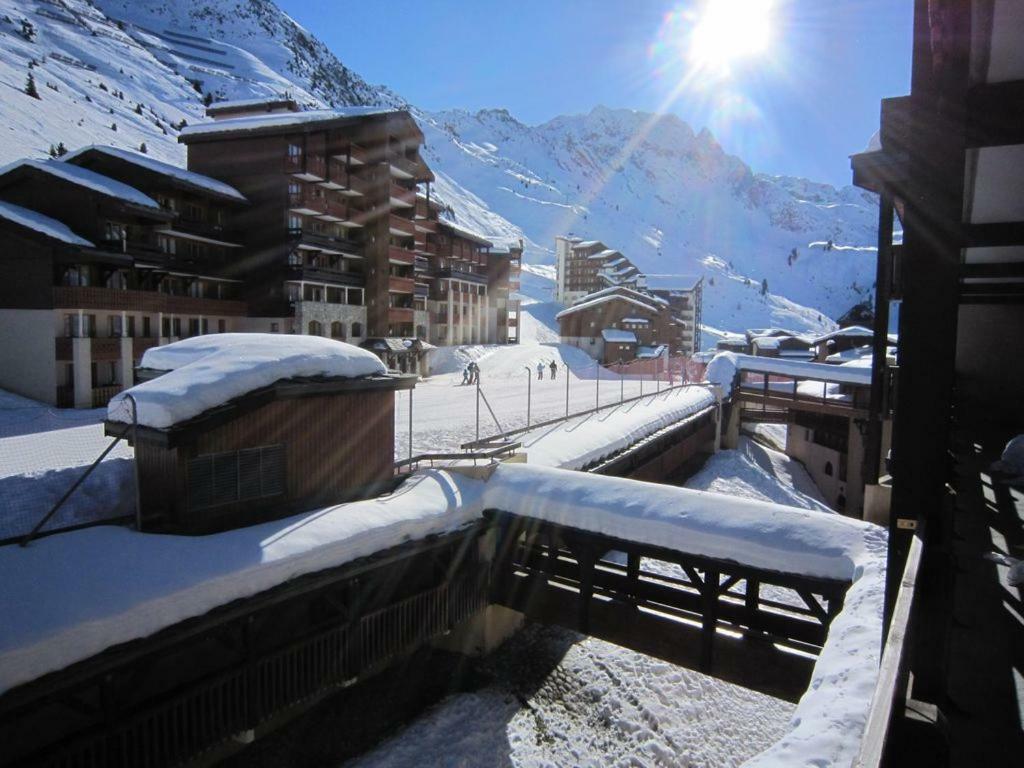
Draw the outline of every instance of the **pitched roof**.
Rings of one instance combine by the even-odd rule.
[[[632,298],[616,294],[612,294],[574,305],[560,312],[556,316],[556,320],[574,313],[592,308],[605,303],[613,301],[622,301],[627,302],[643,310],[653,312],[657,312],[656,308]]]
[[[601,331],[602,338],[607,342],[618,343],[628,343],[637,344],[637,338],[634,332],[613,328],[606,328]]]
[[[160,206],[155,200],[133,187],[82,167],[57,160],[46,160],[24,159],[12,163],[0,169],[0,177],[24,168],[30,168],[58,178],[81,187],[90,189],[106,196],[139,206],[160,211]]]
[[[466,228],[447,220],[438,218],[438,224],[450,230],[457,235],[474,241],[478,243],[489,247],[494,246],[492,242],[482,235],[472,230]]]
[[[57,220],[26,208],[6,202],[0,200],[0,218],[31,230],[47,237],[69,244],[93,248],[94,244],[87,240],[78,236],[64,224]]]
[[[324,122],[331,122],[362,117],[393,114],[403,114],[408,115],[408,111],[382,106],[362,106],[295,112],[271,113],[255,115],[247,115],[186,126],[179,134],[180,141],[199,136],[257,131],[265,131],[272,132],[276,129],[289,129]]]
[[[238,190],[223,182],[205,175],[189,171],[181,167],[157,160],[145,154],[105,145],[89,145],[69,153],[61,159],[65,163],[95,153],[106,155],[171,178],[188,186],[240,202],[248,202]]]

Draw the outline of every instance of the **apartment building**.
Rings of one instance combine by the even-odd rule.
[[[358,342],[370,337],[416,337],[415,290],[416,185],[434,179],[418,152],[424,138],[412,117],[404,110],[362,107],[308,111],[275,102],[270,113],[260,101],[211,110],[214,121],[185,128],[178,139],[188,146],[188,169],[219,178],[240,190],[251,201],[236,223],[251,251],[246,265],[246,298],[250,305],[249,330],[308,333]]]
[[[633,289],[641,289],[647,286],[644,276],[632,262],[620,252],[597,240],[585,240],[575,237],[557,236],[556,241],[556,265],[557,279],[556,300],[564,304],[573,304],[587,295],[609,287],[620,286]]]
[[[666,300],[628,288],[612,287],[589,295],[582,301],[557,314],[561,343],[574,345],[605,365],[664,354],[678,354],[684,352],[683,327],[680,321],[673,317],[671,308]]]
[[[0,287],[0,387],[58,406],[97,407],[133,381],[132,371],[147,348],[189,335],[237,330],[246,317],[247,305],[238,299],[240,285],[230,266],[245,256],[238,238],[226,225],[233,213],[248,206],[246,198],[228,184],[135,154],[109,148],[86,147],[61,161],[25,160],[7,167],[0,176],[0,257],[6,276]]]

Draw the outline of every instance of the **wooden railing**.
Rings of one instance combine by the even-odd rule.
[[[890,742],[890,736],[897,718],[901,717],[908,686],[908,638],[911,628],[911,618],[913,613],[917,578],[923,554],[923,523],[918,520],[916,534],[912,540],[908,554],[883,650],[879,673],[858,755],[853,764],[854,768],[877,768],[884,764],[887,746]]]
[[[408,265],[414,264],[417,258],[415,253],[408,249],[395,246],[389,246],[389,260],[395,262]]]
[[[389,275],[389,291],[395,293],[402,293],[404,294],[413,293],[415,285],[414,278]]]
[[[91,309],[189,315],[228,316],[244,316],[247,312],[246,302],[224,299],[198,298],[184,296],[173,296],[153,291],[126,290],[97,287],[58,286],[53,288],[53,306],[59,309]]]
[[[389,215],[389,226],[392,231],[401,235],[412,236],[415,234],[415,226],[412,221],[393,214]]]

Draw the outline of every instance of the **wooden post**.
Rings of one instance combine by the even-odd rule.
[[[627,573],[628,595],[630,603],[634,609],[638,609],[638,589],[640,558],[639,554],[627,553]]]
[[[701,590],[702,616],[701,659],[700,663],[701,671],[709,674],[712,670],[714,654],[714,645],[717,622],[718,592],[720,575],[717,570],[708,569],[704,573],[703,586]]]

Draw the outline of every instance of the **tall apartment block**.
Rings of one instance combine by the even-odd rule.
[[[220,103],[208,109],[214,121],[184,129],[180,140],[188,146],[188,170],[131,151],[99,146],[82,148],[59,160],[25,160],[0,172],[0,258],[9,277],[0,288],[0,387],[61,406],[94,407],[133,382],[133,372],[146,348],[184,337],[224,331],[301,333],[329,336],[371,348],[393,367],[425,371],[423,355],[433,344],[504,343],[518,340],[518,304],[512,293],[518,286],[522,247],[498,253],[486,238],[440,218],[441,206],[430,199],[431,172],[418,154],[423,137],[408,112],[375,107],[302,112],[288,99]]]

